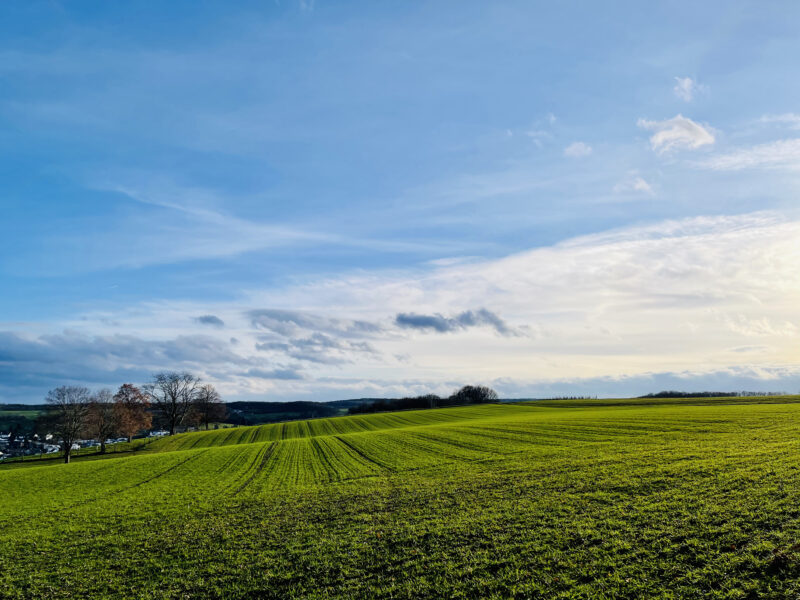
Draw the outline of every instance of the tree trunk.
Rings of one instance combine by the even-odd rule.
[[[100,446],[100,454],[105,454],[106,452],[106,444],[105,440],[102,440]]]
[[[65,445],[64,454],[64,463],[66,464],[70,463],[70,458],[71,448],[66,448],[66,446]]]
[[[170,425],[170,431],[169,435],[171,436],[175,434],[175,425],[176,424],[172,423]]]

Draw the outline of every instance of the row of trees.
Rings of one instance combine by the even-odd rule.
[[[145,393],[156,411],[161,417],[170,435],[174,435],[176,427],[186,424],[199,424],[208,429],[210,423],[224,419],[226,415],[226,410],[219,394],[212,384],[201,385],[200,379],[188,372],[163,372],[154,375],[153,380],[144,387]]]
[[[786,391],[774,392],[740,391],[734,392],[705,391],[701,392],[684,392],[672,390],[665,390],[657,393],[652,393],[638,397],[643,399],[648,398],[704,398],[727,397],[747,397],[770,396],[779,396],[788,395]]]
[[[122,385],[115,395],[106,388],[92,394],[87,388],[79,386],[62,386],[49,391],[46,398],[49,409],[42,425],[58,438],[63,452],[64,462],[69,463],[72,447],[79,439],[92,438],[100,440],[100,453],[106,453],[106,439],[118,436],[130,439],[136,434],[151,427],[154,418],[173,435],[178,427],[185,425],[204,425],[207,430],[210,423],[224,419],[226,415],[225,406],[213,385],[208,384],[202,385],[200,379],[187,372],[164,372],[154,375],[152,381],[140,388],[128,383]]]
[[[497,402],[499,397],[494,390],[485,386],[474,386],[468,385],[461,388],[446,398],[433,394],[395,399],[382,399],[349,408],[349,414],[358,414],[409,409],[422,409],[461,405]]]

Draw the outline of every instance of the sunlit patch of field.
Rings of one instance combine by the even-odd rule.
[[[0,598],[134,597],[139,598],[364,598],[518,597],[523,598],[790,598],[800,595],[800,410],[796,397],[760,402],[583,401],[493,405],[344,417],[184,434],[152,443],[142,454],[31,468],[0,468]]]

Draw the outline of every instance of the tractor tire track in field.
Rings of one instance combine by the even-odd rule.
[[[197,435],[195,440],[194,440],[184,448],[182,449],[189,450],[194,449],[197,445],[203,441],[203,438]]]
[[[239,460],[241,457],[240,453],[232,453],[231,457],[226,460],[216,471],[217,474],[223,473]]]
[[[346,440],[341,436],[334,436],[337,440],[354,452],[362,458],[384,470],[395,473],[396,469],[380,461],[369,456],[350,442]]]
[[[160,478],[170,472],[182,466],[191,461],[195,460],[207,452],[209,450],[203,450],[172,466],[159,473],[152,476],[129,487],[113,492],[114,494],[139,487]]]
[[[246,488],[264,468],[267,462],[274,452],[277,446],[277,442],[272,441],[266,448],[262,455],[254,472],[234,491],[232,495],[236,496]]]
[[[226,489],[230,490],[236,488],[236,491],[242,486],[237,483],[247,478],[249,473],[257,468],[264,455],[269,448],[269,444],[262,444],[245,468],[241,470],[241,476],[235,477],[230,485]],[[231,493],[234,494],[239,492],[237,491]]]

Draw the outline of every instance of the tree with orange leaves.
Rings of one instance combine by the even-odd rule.
[[[150,405],[146,395],[138,388],[131,384],[127,383],[122,385],[114,396],[114,407],[118,425],[118,432],[130,441],[135,434],[142,430],[151,428],[152,417],[149,411]]]

